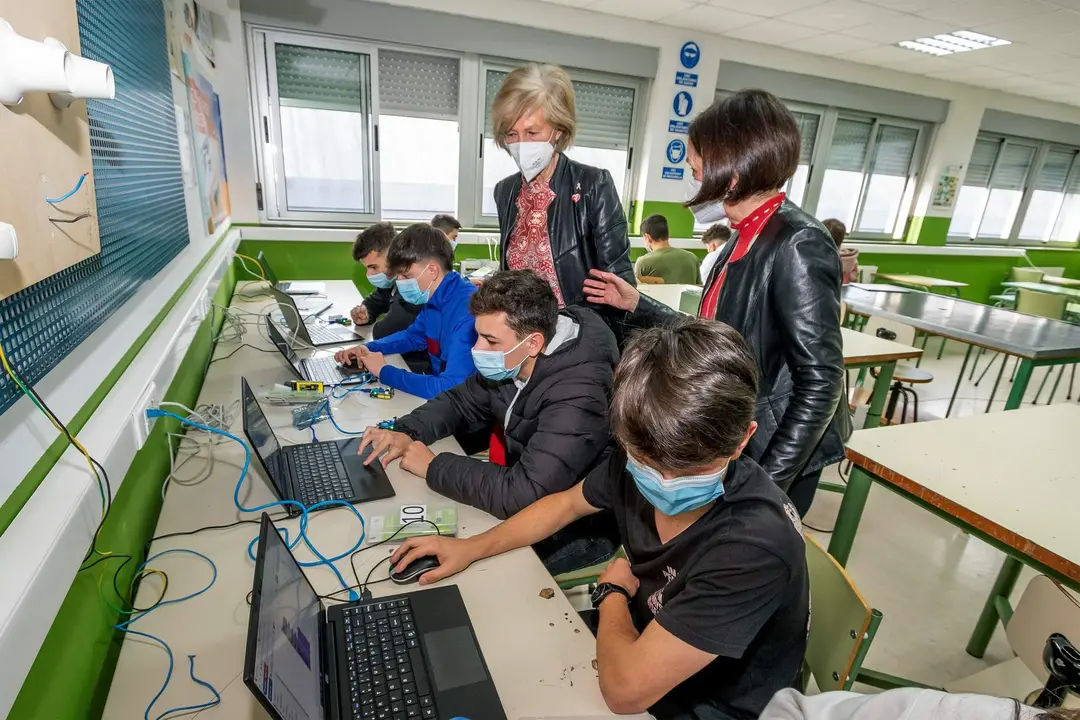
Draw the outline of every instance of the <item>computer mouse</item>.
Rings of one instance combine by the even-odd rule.
[[[360,371],[360,365],[358,357],[354,355],[347,356],[346,362],[341,363],[343,368],[356,371]]]
[[[404,568],[401,572],[391,569],[389,576],[391,580],[398,584],[404,585],[418,582],[421,575],[441,566],[436,556],[425,556],[413,561]]]

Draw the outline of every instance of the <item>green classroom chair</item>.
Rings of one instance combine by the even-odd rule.
[[[811,599],[811,620],[802,680],[804,693],[812,676],[819,691],[849,690],[858,677],[864,660],[882,619],[882,614],[866,602],[843,567],[812,537],[805,536]]]
[[[1044,271],[1036,268],[1024,267],[1014,267],[1009,270],[1008,282],[1024,282],[1041,283],[1045,275]]]

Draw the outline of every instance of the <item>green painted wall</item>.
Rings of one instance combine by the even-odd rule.
[[[694,218],[691,212],[680,203],[676,202],[633,201],[630,210],[630,235],[638,235],[642,220],[652,214],[659,214],[664,216],[668,221],[670,236],[678,238],[688,238],[694,235]]]
[[[932,246],[944,246],[946,242],[948,229],[952,218],[928,217],[914,216],[910,218],[905,240],[907,243]]]
[[[112,560],[78,574],[70,588],[10,712],[9,718],[63,720],[101,717],[119,653],[123,636],[112,628],[121,618],[106,606],[99,592],[99,584],[106,588],[112,604],[120,603],[111,590],[112,574],[121,561]],[[118,586],[125,589],[138,565],[142,563],[161,508],[160,487],[170,468],[165,434],[178,431],[179,422],[164,417],[156,423],[144,446],[137,454],[118,492],[97,544],[102,551],[134,556],[121,573]],[[209,323],[213,322],[213,336],[217,335],[223,320],[218,312],[204,321],[163,399],[194,406],[204,381],[204,369],[213,351]],[[231,266],[213,299],[217,304],[228,306],[237,280],[236,265]],[[186,283],[162,311],[162,319],[186,288]],[[95,408],[111,387],[111,383],[100,392]],[[121,374],[130,363],[130,359],[117,367]],[[154,688],[147,688],[149,700]]]

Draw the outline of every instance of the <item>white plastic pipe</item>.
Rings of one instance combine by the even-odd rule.
[[[115,86],[112,69],[109,65],[69,53],[70,61],[68,65],[68,91],[49,94],[54,106],[60,109],[68,108],[76,99],[115,99]],[[62,42],[55,38],[49,37],[44,42],[47,46],[68,51]]]
[[[18,105],[27,92],[67,92],[69,88],[69,77],[72,55],[63,48],[51,47],[42,42],[28,39],[18,34],[9,23],[0,18],[0,102],[9,105]]]
[[[13,226],[4,222],[0,222],[0,260],[13,260],[17,258],[18,254],[18,241],[16,232]]]

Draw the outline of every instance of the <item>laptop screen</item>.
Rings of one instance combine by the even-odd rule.
[[[276,323],[271,319],[270,315],[265,315],[265,322],[269,338],[290,364],[298,377],[302,379],[306,379],[302,369],[300,359],[293,348],[281,333]]]
[[[258,628],[249,628],[249,639],[247,667],[252,670],[250,686],[283,720],[323,720],[328,714],[323,706],[323,694],[320,637],[320,600],[278,533],[264,514],[259,556],[255,574],[256,586],[253,594],[251,620]],[[255,633],[253,647],[250,641],[253,629]]]
[[[289,497],[280,445],[257,400],[246,380],[242,379],[242,398],[244,417],[244,429],[253,450],[257,456],[274,486],[279,499]]]
[[[260,251],[256,258],[261,266],[267,280],[273,285],[278,285],[278,278],[270,266],[264,253]]]

